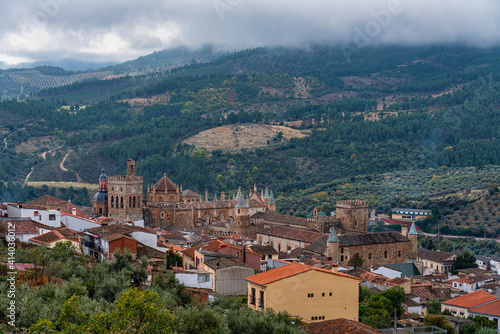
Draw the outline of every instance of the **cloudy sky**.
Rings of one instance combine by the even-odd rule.
[[[500,1],[496,0],[324,0],[88,0],[27,0],[19,1],[8,0],[0,2],[0,68],[38,61],[56,62],[65,59],[101,63],[115,63],[136,58],[154,51],[184,45],[195,47],[208,43],[231,50],[267,45],[305,45],[309,43],[346,43],[360,46],[382,43],[424,44],[429,43],[462,43],[479,46],[488,46],[500,44]]]

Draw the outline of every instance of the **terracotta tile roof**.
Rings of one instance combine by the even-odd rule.
[[[306,333],[311,334],[343,334],[347,333],[352,334],[378,334],[382,333],[382,332],[367,325],[360,322],[355,321],[342,318],[337,319],[324,321],[306,324],[301,327]]]
[[[410,240],[397,232],[386,232],[374,233],[366,232],[362,234],[348,234],[339,236],[339,246],[344,247],[365,245],[376,244],[382,244],[402,242],[407,242]]]
[[[188,189],[184,189],[182,193],[184,197],[199,197],[202,195],[195,193],[197,192],[192,191]]]
[[[45,195],[38,198],[28,202],[25,204],[34,205],[50,206],[55,205],[64,205],[68,202],[50,195]]]
[[[445,252],[435,251],[419,248],[417,251],[417,257],[420,258],[429,260],[434,262],[438,262],[453,261],[453,258],[454,254]]]
[[[399,285],[403,284],[410,281],[408,280],[403,278],[398,277],[391,279],[387,280],[387,283],[397,285]]]
[[[497,300],[480,306],[479,306],[469,309],[469,312],[478,313],[493,316],[499,317],[500,315],[500,299]]]
[[[314,253],[321,255],[325,253],[327,245],[327,239],[330,237],[327,235],[325,235],[316,241],[308,245],[305,249]]]
[[[294,240],[308,243],[312,243],[316,241],[325,235],[320,233],[306,230],[287,227],[281,226],[272,226],[274,227],[267,228],[260,232],[257,232],[257,234],[273,236],[280,237],[286,239]]]
[[[430,285],[428,286],[412,285],[411,288],[411,294],[412,294],[421,298],[421,299],[428,300],[436,299],[437,298],[430,290]]]
[[[341,273],[335,273],[330,270],[314,267],[312,267],[296,263],[292,263],[267,271],[251,276],[246,278],[247,281],[260,285],[265,285],[290,277],[312,270],[321,271],[330,274],[354,279],[359,280],[358,278],[345,274]]]
[[[162,178],[155,184],[154,184],[152,188],[153,188],[157,191],[168,192],[173,192],[177,191],[178,188],[176,184],[174,183],[164,174]]]
[[[36,227],[40,229],[53,230],[58,229],[55,227],[51,226],[40,223],[36,221],[32,221],[32,224]]]
[[[193,259],[194,257],[195,250],[204,250],[211,251],[213,252],[218,250],[220,245],[225,244],[225,243],[221,241],[216,239],[217,240],[212,240],[205,243],[200,244],[183,250],[182,253],[187,256]]]
[[[290,252],[287,254],[285,258],[300,258],[302,255],[304,251],[304,248],[299,247],[295,249],[294,249]]]
[[[480,290],[458,297],[442,302],[442,304],[466,308],[470,308],[484,304],[498,299],[497,297],[482,290]]]
[[[39,232],[38,228],[34,225],[32,220],[29,218],[0,218],[0,223],[6,232],[10,229],[8,227],[10,223],[15,225],[15,233],[18,234],[38,234]]]
[[[68,214],[71,214],[82,218],[86,218],[89,219],[90,217],[77,206],[70,202],[67,202],[66,211],[64,211]]]
[[[363,278],[362,276],[363,274],[368,272],[368,270],[366,269],[358,268],[354,268],[352,269],[346,270],[342,270],[343,273],[356,277],[361,279]]]
[[[80,242],[80,238],[78,234],[74,231],[67,228],[59,228],[61,229],[56,229],[46,233],[29,239],[31,241],[36,243],[49,244],[61,240],[66,240],[71,241]]]
[[[249,248],[256,253],[262,256],[265,255],[271,255],[278,254],[278,252],[272,246],[268,245],[253,245],[249,247]]]
[[[265,221],[272,222],[289,225],[307,226],[307,218],[284,215],[281,215],[277,213],[268,211],[266,212],[258,212],[251,216],[252,219],[264,220]]]
[[[167,240],[182,240],[187,241],[186,237],[185,239],[186,234],[184,234],[178,231],[174,230],[170,231],[163,231],[161,232],[161,236],[165,238]]]
[[[220,257],[213,259],[204,261],[204,264],[211,268],[215,270],[220,269],[222,269],[236,266],[243,267],[252,268],[253,270],[253,267],[241,262],[236,259],[227,257]]]
[[[111,225],[103,226],[91,228],[85,230],[86,232],[98,235],[102,238],[108,240],[112,240],[116,239],[117,235],[127,235],[134,232],[144,232],[148,233],[155,234],[155,233],[147,229],[136,226],[132,226],[123,224],[113,224]],[[108,239],[112,237],[114,239]]]

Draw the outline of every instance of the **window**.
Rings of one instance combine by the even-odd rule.
[[[133,198],[129,197],[129,203],[128,207],[131,208],[132,206],[132,199]]]
[[[264,309],[264,292],[262,291],[260,291],[260,295],[259,306],[260,308]]]
[[[372,257],[372,253],[368,253],[368,259],[371,259]]]
[[[114,208],[114,198],[115,197],[111,196],[111,208]]]
[[[102,215],[102,208],[99,208],[99,214]],[[49,218],[50,220],[50,215]]]
[[[250,304],[253,305],[255,305],[256,301],[256,292],[255,288],[251,288],[250,300]]]
[[[314,297],[314,293],[308,293],[307,297],[309,298],[313,298]]]
[[[344,252],[344,248],[342,246],[341,248],[341,254],[345,253]]]
[[[121,201],[120,206],[122,209],[123,207],[123,197],[121,197],[120,203]]]
[[[398,250],[398,257],[401,257],[401,252],[402,251]]]
[[[341,258],[341,262],[345,261],[344,260],[344,256],[342,254]]]
[[[386,250],[384,253],[384,257],[387,258],[387,254],[388,255]]]
[[[325,297],[325,293],[322,293],[322,297]]]
[[[199,274],[198,277],[198,281],[199,283],[203,283],[210,282],[210,275],[208,274]]]
[[[49,214],[49,220],[56,220],[56,215],[54,214]]]
[[[331,293],[330,291],[329,296],[332,296],[332,292]]]
[[[134,195],[133,200],[133,206],[135,209],[136,205],[136,198]]]

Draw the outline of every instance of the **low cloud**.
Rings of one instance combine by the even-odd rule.
[[[298,46],[310,43],[353,44],[363,45],[384,43],[391,44],[421,45],[433,43],[459,43],[476,46],[487,46],[498,45],[500,41],[500,2],[493,0],[466,1],[416,0],[305,1],[289,0],[147,0],[143,1],[119,0],[100,1],[94,0],[26,0],[21,2],[5,1],[0,4],[0,62],[13,65],[17,62],[69,59],[91,62],[121,62],[158,50],[184,45],[196,47],[206,44],[218,45],[227,49],[237,49],[269,45]]]

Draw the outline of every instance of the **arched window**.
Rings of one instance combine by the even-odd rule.
[[[136,196],[134,196],[133,199],[133,206],[135,209],[136,205]]]
[[[132,197],[129,197],[129,203],[128,207],[131,208],[132,206]]]
[[[111,208],[114,208],[114,198],[115,197],[111,196]]]
[[[122,196],[121,198],[120,202],[121,200],[120,207],[123,208],[123,201],[124,203],[123,198]]]

